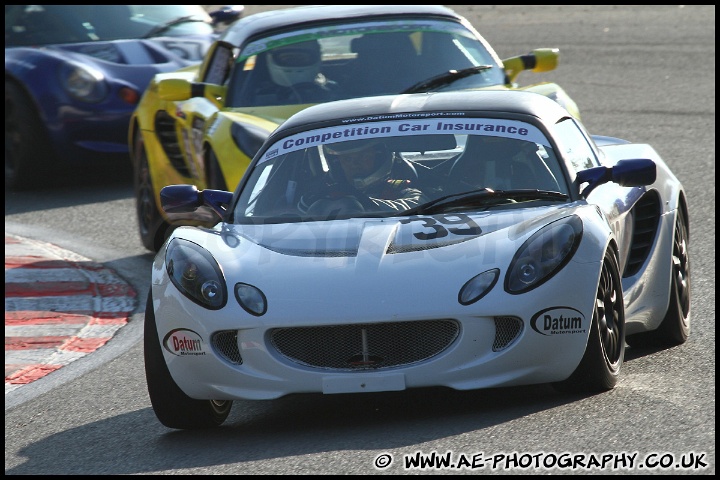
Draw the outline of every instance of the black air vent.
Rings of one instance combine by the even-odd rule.
[[[654,191],[648,191],[636,204],[632,210],[632,217],[634,220],[634,225],[633,234],[629,256],[623,275],[624,278],[632,276],[638,272],[645,262],[649,254],[655,239],[659,222],[660,212],[660,203],[658,194]]]
[[[211,344],[215,351],[223,358],[232,364],[236,365],[240,365],[243,363],[241,355],[239,351],[237,337],[237,330],[226,330],[222,331],[216,332],[211,336]]]
[[[165,154],[174,168],[183,176],[189,177],[189,171],[185,162],[184,157],[178,142],[178,137],[176,133],[176,121],[166,111],[158,111],[155,118],[155,129],[156,135],[162,147]]]
[[[438,319],[387,323],[338,325],[309,327],[278,328],[271,330],[270,337],[273,347],[286,358],[301,365],[329,370],[348,371],[376,370],[408,365],[424,361],[439,354],[448,348],[460,334],[460,326],[457,321],[450,319]]]

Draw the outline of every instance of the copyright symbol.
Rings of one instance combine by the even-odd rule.
[[[386,469],[392,464],[393,458],[391,454],[386,453],[380,455],[375,458],[374,463],[375,467],[379,469]]]

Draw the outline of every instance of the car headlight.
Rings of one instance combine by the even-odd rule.
[[[260,316],[267,312],[267,301],[263,292],[256,287],[245,283],[239,283],[235,285],[235,295],[237,300],[241,307],[249,313],[255,316]]]
[[[581,219],[577,215],[572,215],[549,224],[540,229],[524,242],[513,258],[505,279],[505,290],[511,294],[518,294],[526,292],[544,283],[565,266],[579,246],[583,231]]]
[[[492,269],[477,275],[468,281],[461,289],[458,296],[459,303],[463,305],[469,305],[477,301],[486,295],[495,285],[499,276],[499,269]]]
[[[199,305],[208,309],[216,310],[225,306],[227,299],[227,291],[223,274],[218,264],[209,252],[198,245],[186,240],[175,238],[168,244],[165,259],[167,272],[173,284],[188,298]]]
[[[78,100],[90,103],[96,103],[102,101],[108,94],[109,89],[103,74],[97,70],[79,64],[67,63],[62,65],[60,72],[60,79],[64,89],[69,95]]]

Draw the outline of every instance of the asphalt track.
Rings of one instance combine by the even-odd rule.
[[[558,81],[580,105],[589,131],[651,143],[669,163],[688,189],[693,259],[693,320],[691,338],[682,346],[664,350],[627,351],[624,377],[616,390],[599,395],[566,398],[543,386],[471,392],[422,391],[363,396],[295,396],[269,402],[237,402],[226,426],[214,432],[174,432],[160,424],[152,411],[144,378],[142,348],[143,313],[152,256],[138,241],[131,174],[98,174],[97,179],[74,178],[50,189],[6,194],[6,232],[53,243],[109,266],[136,288],[138,305],[128,322],[103,347],[42,378],[6,394],[5,475],[302,474],[617,474],[715,474],[715,465],[715,141],[715,7],[698,5],[460,5],[451,7],[468,16],[503,58],[539,47],[560,47],[562,58],[558,71],[524,76],[521,81]],[[560,469],[530,468],[423,471],[402,469],[400,459],[415,452],[496,453],[628,453],[703,456],[709,466],[702,470],[624,469]],[[397,460],[391,469],[378,471],[372,463],[380,454],[393,454]],[[281,7],[276,5],[247,5],[248,14]]]
[[[129,316],[136,307],[136,291],[112,270],[78,254],[47,243],[5,233],[5,393],[21,388],[102,347],[127,323]]]

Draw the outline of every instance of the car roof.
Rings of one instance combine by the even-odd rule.
[[[223,34],[221,39],[236,46],[240,45],[248,39],[261,32],[289,27],[296,27],[300,28],[303,23],[315,23],[339,19],[346,20],[351,18],[387,16],[401,16],[410,18],[414,15],[442,17],[465,22],[464,18],[452,10],[441,5],[308,5],[297,7],[273,10],[254,14],[245,17],[232,24]]]
[[[377,117],[379,121],[385,116],[414,112],[476,112],[482,114],[524,115],[537,117],[544,123],[553,124],[563,118],[571,116],[569,112],[556,102],[541,94],[522,91],[476,90],[472,91],[438,92],[376,96],[334,101],[311,106],[293,115],[279,127],[277,131],[283,131],[305,125],[334,120],[353,118],[368,118]]]

